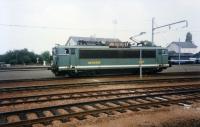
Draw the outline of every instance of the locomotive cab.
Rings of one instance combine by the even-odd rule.
[[[57,46],[58,47],[54,47],[52,52],[53,56],[52,71],[56,76],[63,75],[64,75],[64,71],[61,71],[63,70],[58,67],[62,66],[66,66],[69,67],[71,64],[70,60],[71,54],[70,56],[71,52],[69,48],[65,48]]]
[[[157,52],[157,62],[159,65],[158,72],[162,71],[162,70],[167,68],[169,66],[168,61],[168,53],[167,49],[158,49]]]

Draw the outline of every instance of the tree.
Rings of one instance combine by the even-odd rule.
[[[46,51],[42,53],[41,56],[42,60],[46,61],[48,63],[52,62],[51,61],[51,57],[50,59],[51,56],[49,51]]]
[[[23,50],[11,50],[7,52],[3,55],[2,54],[1,61],[4,62],[5,62],[9,64],[32,64],[36,63],[36,59],[37,57],[35,53],[33,52],[31,52],[26,49],[21,49]]]
[[[186,39],[185,42],[192,42],[192,35],[189,31],[186,35]]]
[[[52,56],[51,56],[49,51],[46,51],[39,55],[34,53],[34,52],[27,51],[29,50],[25,48],[26,49],[16,50],[10,50],[5,53],[6,54],[0,55],[0,62],[4,62],[8,64],[35,64],[37,63],[37,59],[38,57],[38,61],[41,65],[44,59],[47,63],[50,63],[52,58]]]
[[[0,63],[3,59],[3,55],[0,55]]]

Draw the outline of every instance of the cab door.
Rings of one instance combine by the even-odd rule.
[[[70,49],[66,48],[64,49],[64,53],[62,57],[64,57],[62,59],[63,61],[62,62],[64,65],[65,66],[69,67],[71,63],[70,54]]]
[[[76,58],[76,52],[75,48],[70,48],[70,57],[71,61],[70,62],[72,63],[70,63],[72,67],[76,66],[77,65]]]
[[[167,49],[163,49],[162,52],[162,64],[168,64],[168,50]]]
[[[157,64],[162,64],[162,60],[163,62],[162,57],[162,50],[161,49],[157,49],[157,58],[156,56],[157,60]]]

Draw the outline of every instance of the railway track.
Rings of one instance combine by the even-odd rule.
[[[6,83],[21,82],[27,82],[42,81],[47,81],[62,80],[66,80],[75,79],[77,78],[67,77],[56,77],[54,78],[44,78],[28,79],[21,79],[5,80],[0,80],[0,83]],[[196,75],[200,75],[200,72],[170,72],[168,73],[161,73],[149,75],[146,76],[158,77],[156,76],[189,76]],[[94,77],[101,77],[103,76],[110,77],[122,75],[123,77],[122,73],[121,75],[119,74],[117,75],[104,75],[88,76],[81,76],[82,78],[86,78],[86,80],[89,76],[89,78]]]
[[[196,86],[192,87],[187,86],[185,87],[180,87],[176,89],[175,87],[169,88],[169,87],[162,90],[156,91],[154,87],[151,92],[148,90],[139,94],[131,95],[125,97],[111,98],[86,102],[77,103],[60,105],[47,107],[38,108],[32,109],[28,109],[10,112],[6,112],[0,113],[0,127],[29,126],[36,124],[42,124],[47,125],[52,124],[53,120],[58,120],[64,123],[69,122],[71,118],[74,118],[80,120],[86,119],[86,116],[91,115],[89,116],[98,117],[100,113],[104,113],[108,115],[112,115],[116,112],[123,113],[127,111],[127,110],[131,111],[135,111],[143,109],[152,108],[163,106],[166,106],[174,104],[183,105],[190,105],[192,101],[199,100],[200,98],[200,88]],[[33,113],[35,116],[33,119],[28,116]],[[14,116],[18,118],[14,120],[10,118]],[[52,115],[49,115],[45,112],[48,112]]]
[[[149,87],[137,88],[113,89],[105,90],[87,91],[81,92],[65,93],[47,94],[40,95],[24,96],[8,98],[4,98],[0,99],[0,107],[5,106],[15,105],[20,104],[36,103],[43,102],[47,102],[59,100],[69,100],[74,99],[93,98],[105,97],[114,96],[118,96],[116,97],[122,96],[126,96],[142,94],[148,93],[149,94],[156,93],[165,92],[173,90],[181,90],[192,89],[200,88],[200,84],[189,84],[191,85],[173,86],[159,86]]]
[[[75,88],[79,88],[84,86],[85,87],[96,87],[104,85],[119,85],[123,84],[123,85],[127,84],[136,83],[154,83],[171,82],[188,82],[200,81],[200,77],[198,76],[194,76],[196,77],[186,77],[176,78],[178,77],[170,78],[155,78],[151,79],[135,80],[114,81],[96,82],[78,83],[71,83],[67,84],[65,83],[49,85],[38,85],[32,86],[14,87],[8,87],[0,88],[0,93],[9,93],[23,91],[43,90],[56,89],[62,89]]]

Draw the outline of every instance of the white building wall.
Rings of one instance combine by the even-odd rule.
[[[194,54],[198,52],[197,49],[198,48],[180,48],[180,53],[193,53]],[[174,52],[179,53],[179,49],[178,45],[174,44],[171,44],[167,47],[168,51],[176,51]]]
[[[167,47],[168,51],[175,51],[177,54],[179,51],[179,47],[178,46],[174,44],[171,44]]]
[[[197,53],[197,48],[181,48],[181,53],[193,53],[193,54]]]

